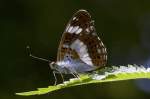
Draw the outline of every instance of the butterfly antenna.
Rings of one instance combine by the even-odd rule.
[[[30,57],[35,58],[33,59],[43,60],[41,61],[52,62],[48,60],[43,58],[32,55],[31,51],[30,46],[28,46],[26,47]]]

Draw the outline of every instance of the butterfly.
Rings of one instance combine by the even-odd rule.
[[[96,32],[96,30],[94,26],[94,22],[91,18],[91,16],[88,11],[82,9],[78,11],[77,11],[69,21],[62,35],[58,49],[57,58],[56,62],[51,62],[49,63],[50,67],[53,71],[53,72],[55,79],[55,84],[57,83],[57,79],[55,75],[56,73],[60,73],[63,79],[62,73],[63,74],[71,74],[75,76],[75,77],[79,77],[78,74],[87,72],[92,71],[105,66],[107,61],[107,53],[106,48],[102,41],[98,36]],[[32,56],[35,58],[38,58],[34,56]]]

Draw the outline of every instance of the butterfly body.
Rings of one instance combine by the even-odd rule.
[[[55,70],[61,73],[69,74],[72,73],[82,73],[94,70],[101,67],[105,66],[107,59],[107,52],[105,47],[103,43],[100,39],[97,34],[94,26],[94,22],[91,18],[90,14],[85,10],[79,10],[79,11],[75,13],[68,23],[64,32],[61,39],[60,44],[58,49],[57,60],[55,63],[50,63],[50,67]]]
[[[92,70],[97,68],[95,67],[94,67],[85,63],[84,62],[80,60],[75,60],[72,59],[68,60],[65,61],[64,59],[64,61],[56,62],[53,67],[54,69],[55,70],[60,72],[61,73],[65,74],[78,73],[83,73],[87,71],[92,71]]]

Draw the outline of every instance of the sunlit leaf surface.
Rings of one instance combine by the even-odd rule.
[[[45,88],[37,88],[37,90],[33,91],[24,92],[18,93],[15,94],[18,95],[27,96],[34,95],[38,95],[45,94],[58,90],[63,90],[64,88],[82,85],[87,84],[97,83],[101,84],[100,83],[116,81],[124,80],[135,79],[139,79],[143,78],[150,79],[150,68],[145,68],[142,66],[133,65],[130,65],[126,66],[122,66],[116,67],[118,66],[107,67],[94,72],[95,73],[89,74],[82,74],[80,75],[80,79],[75,78],[73,79],[68,80],[70,81],[65,81],[64,83],[56,85],[57,86],[49,86]]]

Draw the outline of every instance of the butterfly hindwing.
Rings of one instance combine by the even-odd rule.
[[[87,64],[87,65],[100,67],[105,65],[106,63],[107,58],[107,54],[106,49],[103,43],[97,35],[94,25],[94,23],[92,19],[91,21],[91,17],[89,13],[85,10],[80,10],[76,13],[75,13],[67,25],[67,26],[62,36],[60,44],[58,49],[57,60],[58,61],[63,61],[67,54],[68,55],[74,60],[80,59],[82,61]]]

